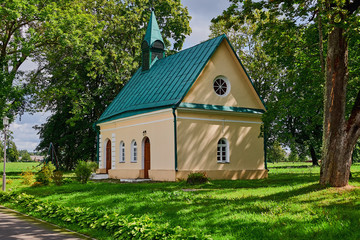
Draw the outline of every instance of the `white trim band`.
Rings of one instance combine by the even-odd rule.
[[[195,120],[202,121],[209,121],[222,122],[237,123],[241,123],[258,124],[263,124],[263,122],[248,121],[234,120],[218,119],[211,119],[201,118],[185,117],[177,117],[177,119]]]
[[[141,123],[130,125],[119,127],[108,129],[101,130],[101,132],[112,131],[117,130],[115,129],[120,129],[125,128],[137,126],[144,125],[148,124],[161,122],[166,121],[173,120],[173,118],[166,118],[168,119],[164,119],[153,121]]]

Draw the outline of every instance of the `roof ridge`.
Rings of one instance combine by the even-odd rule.
[[[109,105],[100,117],[97,123],[105,122],[115,118],[121,118],[130,114],[137,114],[133,111],[150,111],[167,106],[168,107],[176,107],[185,96],[207,63],[223,40],[227,36],[223,34],[222,35],[212,38],[154,62],[153,66],[149,70],[145,71],[140,67]]]
[[[180,53],[182,53],[188,51],[193,48],[198,47],[198,46],[206,43],[210,41],[214,40],[218,38],[224,38],[228,39],[227,38],[225,34],[220,34],[222,35],[217,36],[199,43],[195,45],[182,50],[171,55],[165,57],[161,59],[158,59],[157,62],[160,61],[161,61],[170,57],[172,57]]]

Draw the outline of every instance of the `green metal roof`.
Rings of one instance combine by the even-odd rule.
[[[140,67],[113,101],[106,109],[97,123],[105,122],[119,118],[135,115],[141,110],[141,113],[153,111],[165,107],[174,107],[180,103],[207,63],[210,58],[222,41],[226,36],[221,34],[221,36],[211,39],[175,54],[156,61],[148,71],[141,71]]]
[[[155,14],[152,10],[150,19],[149,21],[144,39],[148,44],[150,46],[157,40],[163,41],[161,42],[164,43],[157,21],[155,15]]]
[[[180,103],[179,107],[184,108],[198,109],[207,110],[223,111],[232,112],[246,113],[257,114],[262,114],[266,111],[262,109],[249,108],[237,107],[228,106],[216,105],[203,104],[191,103],[187,103],[181,102],[183,103]]]

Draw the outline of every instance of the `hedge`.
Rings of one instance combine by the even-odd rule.
[[[74,208],[62,206],[52,203],[42,201],[35,198],[34,196],[23,193],[7,192],[0,192],[0,203],[8,203],[12,206],[20,207],[24,211],[29,214],[50,218],[56,219],[66,223],[76,224],[81,227],[94,229],[105,230],[111,234],[116,239],[212,239],[207,236],[191,230],[182,228],[178,226],[174,228],[166,224],[160,225],[154,222],[152,219],[145,215],[138,218],[131,215],[120,215],[114,212],[109,214],[99,213],[88,208],[78,207]]]

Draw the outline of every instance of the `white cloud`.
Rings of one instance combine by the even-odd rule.
[[[13,139],[18,149],[25,149],[29,151],[33,151],[39,143],[39,138],[35,129],[33,129],[33,126],[41,124],[45,122],[47,117],[51,114],[47,112],[42,112],[40,113],[36,113],[32,115],[25,113],[21,118],[21,122],[18,116],[15,122],[10,124],[10,129],[13,133],[12,135],[14,139]]]
[[[211,19],[221,14],[230,4],[228,0],[183,0],[182,3],[183,5],[188,7],[189,15],[193,17],[190,22],[190,26],[192,30],[192,32],[190,36],[185,39],[184,48],[188,48],[208,39],[210,34],[210,30],[209,28],[211,23]]]

